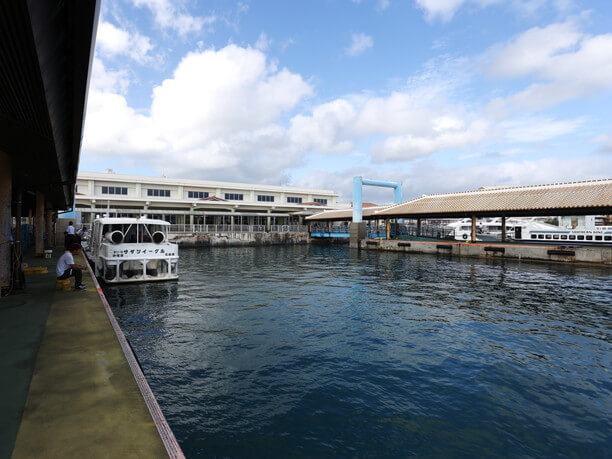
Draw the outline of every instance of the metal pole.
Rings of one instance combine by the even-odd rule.
[[[362,223],[362,205],[363,207],[362,191],[363,179],[359,176],[355,176],[353,180],[353,223]]]
[[[504,243],[506,240],[506,216],[502,216],[501,219],[502,231],[501,235],[501,239]]]

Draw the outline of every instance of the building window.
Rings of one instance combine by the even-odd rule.
[[[195,191],[188,191],[188,197],[190,198],[201,199],[209,197],[209,192]]]
[[[156,189],[147,189],[147,196],[160,197],[170,197],[170,190]]]
[[[129,189],[126,187],[116,187],[102,186],[102,194],[121,195],[126,195],[128,194],[127,190]]]
[[[314,198],[314,202],[324,205],[327,205],[328,200],[323,198]]]
[[[243,200],[243,194],[229,193],[225,193],[225,199],[228,200]]]
[[[268,195],[258,195],[256,199],[260,202],[274,202],[274,196]]]
[[[302,198],[300,197],[287,197],[287,203],[292,203],[301,204],[302,202]]]

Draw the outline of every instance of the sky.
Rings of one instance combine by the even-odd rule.
[[[243,0],[102,0],[90,80],[80,170],[101,171],[110,168],[119,173],[320,188],[338,191],[343,202],[351,202],[352,176],[403,183],[404,198],[492,186],[515,186],[612,177],[612,2],[606,0]],[[392,200],[391,189],[364,189],[364,199],[381,204]]]

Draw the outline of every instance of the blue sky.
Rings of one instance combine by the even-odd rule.
[[[333,189],[349,202],[352,176],[403,182],[405,197],[497,185],[519,185],[612,177],[612,2],[568,0],[328,0],[290,1],[103,0],[92,72],[80,169],[92,172],[112,168],[119,173],[291,185]],[[391,199],[382,190],[367,191],[366,199],[381,202]]]

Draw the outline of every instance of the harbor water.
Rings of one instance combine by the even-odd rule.
[[[275,246],[255,247],[181,249],[178,282],[105,286],[105,293],[182,448],[188,457],[301,457],[530,456],[607,457],[611,443],[612,387],[610,380],[612,283],[609,270],[574,266],[461,259],[387,252],[349,250],[344,246]]]

